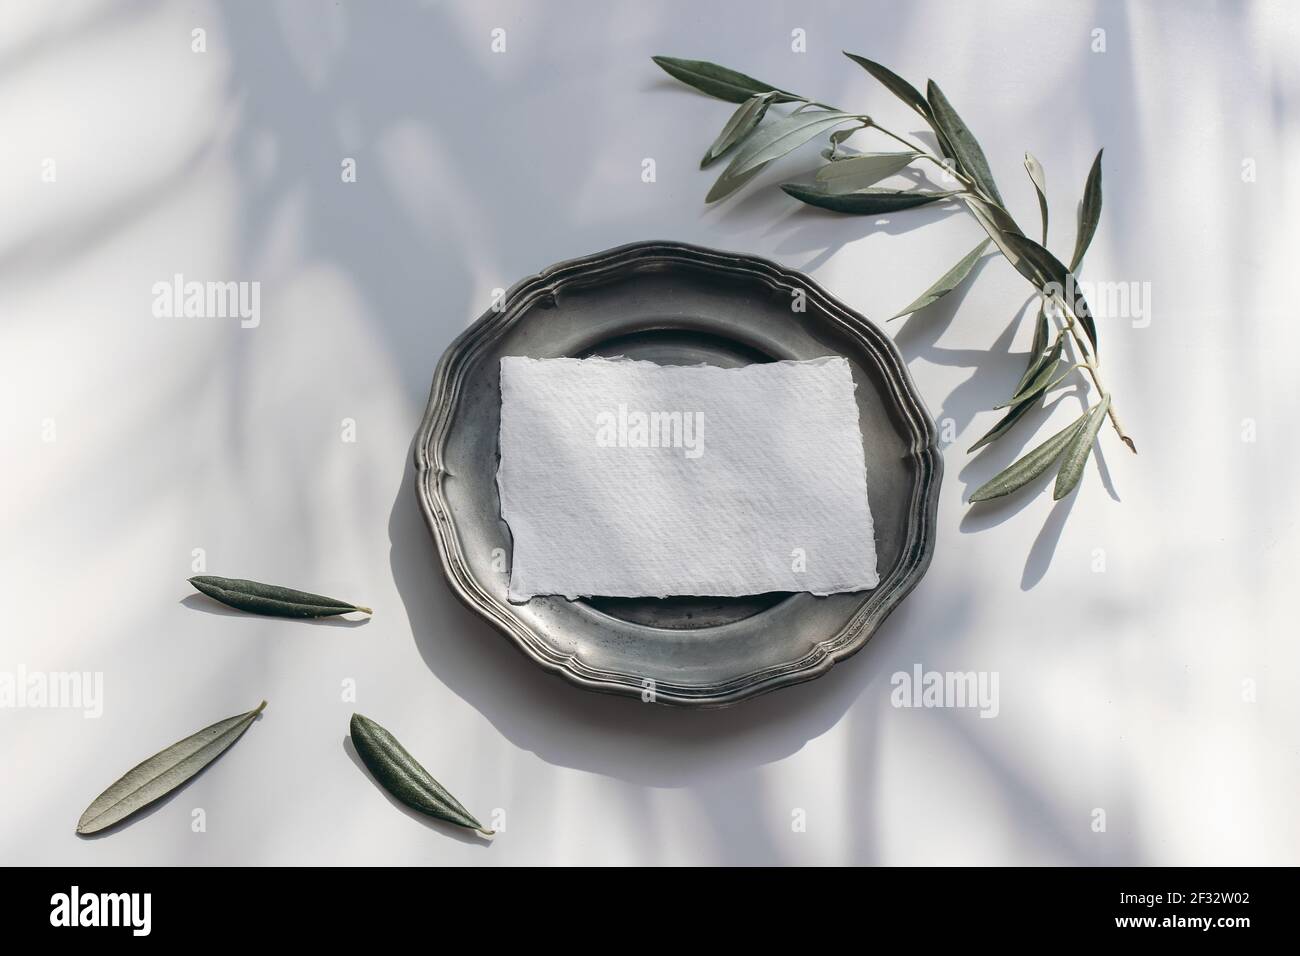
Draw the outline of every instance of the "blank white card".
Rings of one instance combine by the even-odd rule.
[[[508,599],[520,603],[537,595],[655,597],[674,595],[733,596],[778,591],[805,591],[820,595],[873,588],[878,584],[872,517],[868,505],[865,461],[851,371],[843,357],[778,362],[727,369],[711,366],[666,366],[620,358],[547,359],[501,358],[500,464],[497,477],[503,516],[513,540]]]

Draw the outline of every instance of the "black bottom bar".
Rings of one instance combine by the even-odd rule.
[[[867,932],[924,931],[926,941],[1064,939],[1129,936],[1146,940],[1205,938],[1228,943],[1261,928],[1277,931],[1286,926],[1296,874],[1284,869],[889,869],[823,875],[810,870],[741,870],[721,876],[688,870],[617,875],[509,873],[496,870],[461,870],[454,874],[405,869],[293,869],[214,868],[8,870],[1,912],[8,942],[36,935],[159,940],[246,941],[261,927],[290,929],[302,941],[380,940],[417,934],[434,941],[440,931],[504,919],[507,925],[563,928],[577,905],[593,919],[626,928],[629,942],[644,934],[663,940],[704,918],[729,940],[760,924],[798,932],[811,915],[841,923],[846,918]]]

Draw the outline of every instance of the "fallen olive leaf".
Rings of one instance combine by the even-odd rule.
[[[161,798],[193,777],[237,741],[267,705],[265,701],[252,711],[219,721],[174,744],[131,769],[98,796],[80,817],[75,830],[80,834],[90,834],[114,825]]]
[[[483,827],[459,802],[418,763],[387,730],[368,718],[354,712],[350,724],[350,736],[359,756],[376,780],[399,801],[413,809],[487,836],[493,835],[494,831]]]
[[[222,603],[240,610],[266,615],[295,618],[316,618],[343,614],[355,611],[371,615],[371,608],[347,603],[320,595],[242,579],[232,579],[209,575],[190,577],[189,582],[199,591]]]

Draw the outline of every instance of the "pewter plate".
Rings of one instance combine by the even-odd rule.
[[[934,551],[937,498],[943,468],[932,421],[896,348],[880,329],[801,274],[763,259],[663,240],[633,244],[556,265],[520,282],[450,345],[440,361],[415,447],[416,490],[453,592],[544,668],[586,688],[680,705],[721,706],[819,676],[860,649],[923,575]],[[881,582],[874,590],[818,597],[805,593],[773,593],[744,598],[590,599],[539,597],[518,606],[506,601],[511,540],[498,500],[499,358],[509,355],[544,357],[620,355],[668,364],[710,363],[725,366],[830,355],[847,357],[855,376]]]

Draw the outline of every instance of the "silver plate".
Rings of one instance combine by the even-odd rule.
[[[920,580],[934,552],[936,504],[942,469],[934,425],[896,348],[878,327],[831,296],[809,278],[763,259],[666,241],[636,243],[556,265],[522,281],[451,344],[440,361],[415,449],[417,492],[453,592],[545,668],[589,689],[643,697],[670,704],[718,707],[818,676],[862,647],[882,621]],[[725,366],[783,359],[806,359],[841,354],[852,364],[857,391],[881,581],[875,590],[824,597],[781,593],[742,598],[590,599],[537,598],[514,606],[506,599],[511,541],[498,501],[499,359],[510,354],[543,357],[620,355],[672,364],[705,362]]]

